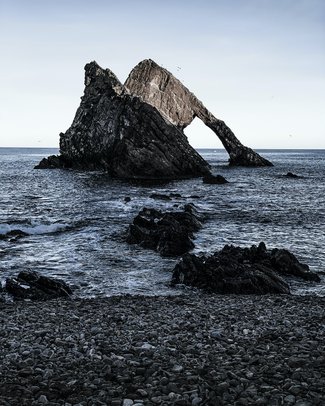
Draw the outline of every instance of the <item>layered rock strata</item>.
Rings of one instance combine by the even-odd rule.
[[[62,168],[99,169],[108,171],[112,176],[123,178],[162,178],[171,179],[203,176],[209,173],[209,165],[189,144],[183,130],[197,116],[217,134],[229,154],[231,165],[263,166],[272,164],[247,147],[243,146],[226,125],[222,121],[215,118],[191,92],[180,83],[173,75],[150,60],[145,60],[133,69],[124,86],[109,69],[102,69],[95,61],[85,65],[85,90],[71,127],[66,132],[60,134],[60,155],[45,158],[34,168]]]
[[[223,121],[216,118],[203,104],[196,96],[168,71],[149,59],[141,62],[133,69],[125,83],[125,86],[131,94],[141,97],[143,100],[157,108],[167,119],[182,130],[186,127],[197,117],[215,133],[222,143],[229,155],[229,164],[239,166],[272,166],[272,163],[241,143],[230,129]]]
[[[101,68],[95,61],[85,66],[85,92],[72,124],[65,134],[60,133],[60,156],[44,159],[36,168],[59,167],[71,167],[85,169],[102,169],[108,171],[113,176],[124,178],[181,178],[201,176],[209,172],[208,163],[190,146],[184,133],[177,127],[164,118],[157,109],[137,97],[130,95],[112,72]]]

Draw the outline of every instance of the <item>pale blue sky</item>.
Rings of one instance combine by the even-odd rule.
[[[104,68],[109,67],[123,82],[134,65],[143,59],[151,58],[171,71],[208,107],[215,116],[225,121],[244,144],[256,148],[325,148],[325,0],[319,0],[136,0],[91,0],[24,0],[0,0],[0,146],[58,146],[59,134],[70,126],[83,93],[84,64],[94,59]],[[220,142],[214,134],[195,121],[186,131],[193,147],[221,147]]]

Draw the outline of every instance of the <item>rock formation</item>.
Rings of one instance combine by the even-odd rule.
[[[173,257],[182,255],[194,248],[193,237],[193,232],[198,231],[202,226],[199,215],[193,205],[187,204],[182,212],[169,212],[163,213],[159,210],[144,208],[134,219],[128,230],[127,242],[131,244],[138,244],[145,248],[151,249],[155,250],[165,257]]]
[[[184,133],[161,115],[158,110],[139,98],[129,94],[111,71],[102,69],[95,61],[85,66],[85,92],[72,124],[65,134],[60,133],[60,156],[44,159],[37,168],[56,167],[71,167],[87,169],[101,169],[106,170],[113,176],[124,178],[181,178],[203,176],[209,172],[209,165],[190,145]]]
[[[203,176],[209,173],[209,165],[189,144],[183,130],[197,116],[218,135],[230,156],[230,165],[264,166],[272,164],[250,149],[243,146],[225,124],[213,116],[194,95],[177,80],[173,75],[150,60],[144,60],[132,70],[124,86],[109,69],[102,69],[95,61],[85,65],[85,91],[71,127],[64,134],[60,133],[60,155],[43,159],[35,169],[63,167],[61,168],[102,169],[107,171],[113,176],[124,178],[181,178]]]
[[[229,164],[239,166],[272,166],[272,163],[259,155],[253,150],[242,145],[227,125],[222,121],[213,116],[196,96],[168,71],[149,59],[141,62],[132,70],[124,85],[131,94],[141,97],[143,100],[157,108],[167,119],[182,130],[186,127],[197,117],[203,121],[219,138],[229,155]]]
[[[7,278],[4,291],[14,296],[14,298],[20,300],[24,299],[35,300],[47,300],[60,297],[68,297],[72,294],[72,290],[63,280],[47,277],[35,271],[21,271],[17,277]]]
[[[172,285],[181,284],[197,287],[209,292],[224,294],[256,294],[279,293],[290,293],[289,286],[282,277],[288,275],[301,278],[308,281],[320,281],[318,275],[310,271],[308,266],[299,262],[295,256],[287,250],[279,249],[267,250],[265,245],[262,241],[258,247],[243,248],[226,245],[222,250],[208,257],[199,257],[193,254],[186,254],[173,270]]]

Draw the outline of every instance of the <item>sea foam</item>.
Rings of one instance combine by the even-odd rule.
[[[21,232],[25,233],[29,235],[38,235],[45,234],[54,233],[66,230],[70,226],[64,223],[42,224],[12,224],[2,223],[0,226],[0,235],[5,235],[13,231]]]

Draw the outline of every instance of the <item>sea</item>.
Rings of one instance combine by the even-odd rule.
[[[285,248],[294,253],[301,262],[308,264],[311,270],[321,274],[321,283],[290,280],[292,294],[325,296],[325,150],[258,150],[260,154],[274,163],[273,167],[255,168],[227,167],[228,156],[224,150],[214,149],[197,150],[210,163],[212,173],[224,176],[230,183],[222,185],[208,185],[203,183],[201,178],[160,183],[140,184],[112,178],[105,173],[74,170],[34,170],[34,166],[44,157],[58,153],[58,149],[26,148],[0,148],[0,280],[3,286],[7,277],[16,276],[21,270],[35,270],[45,275],[62,279],[74,288],[75,295],[82,298],[103,297],[122,294],[141,295],[175,295],[188,292],[186,288],[170,288],[169,283],[173,269],[178,259],[162,258],[156,252],[125,243],[128,225],[143,207],[152,207],[163,210],[180,210],[187,203],[194,203],[205,219],[202,229],[196,233],[194,253],[211,254],[228,244],[245,247],[264,241],[268,248]],[[166,194],[177,193],[183,196],[167,201],[150,198],[153,193]],[[26,234],[18,239],[7,237],[11,230],[20,230]],[[284,176],[288,171],[297,174],[300,178],[289,178]]]

